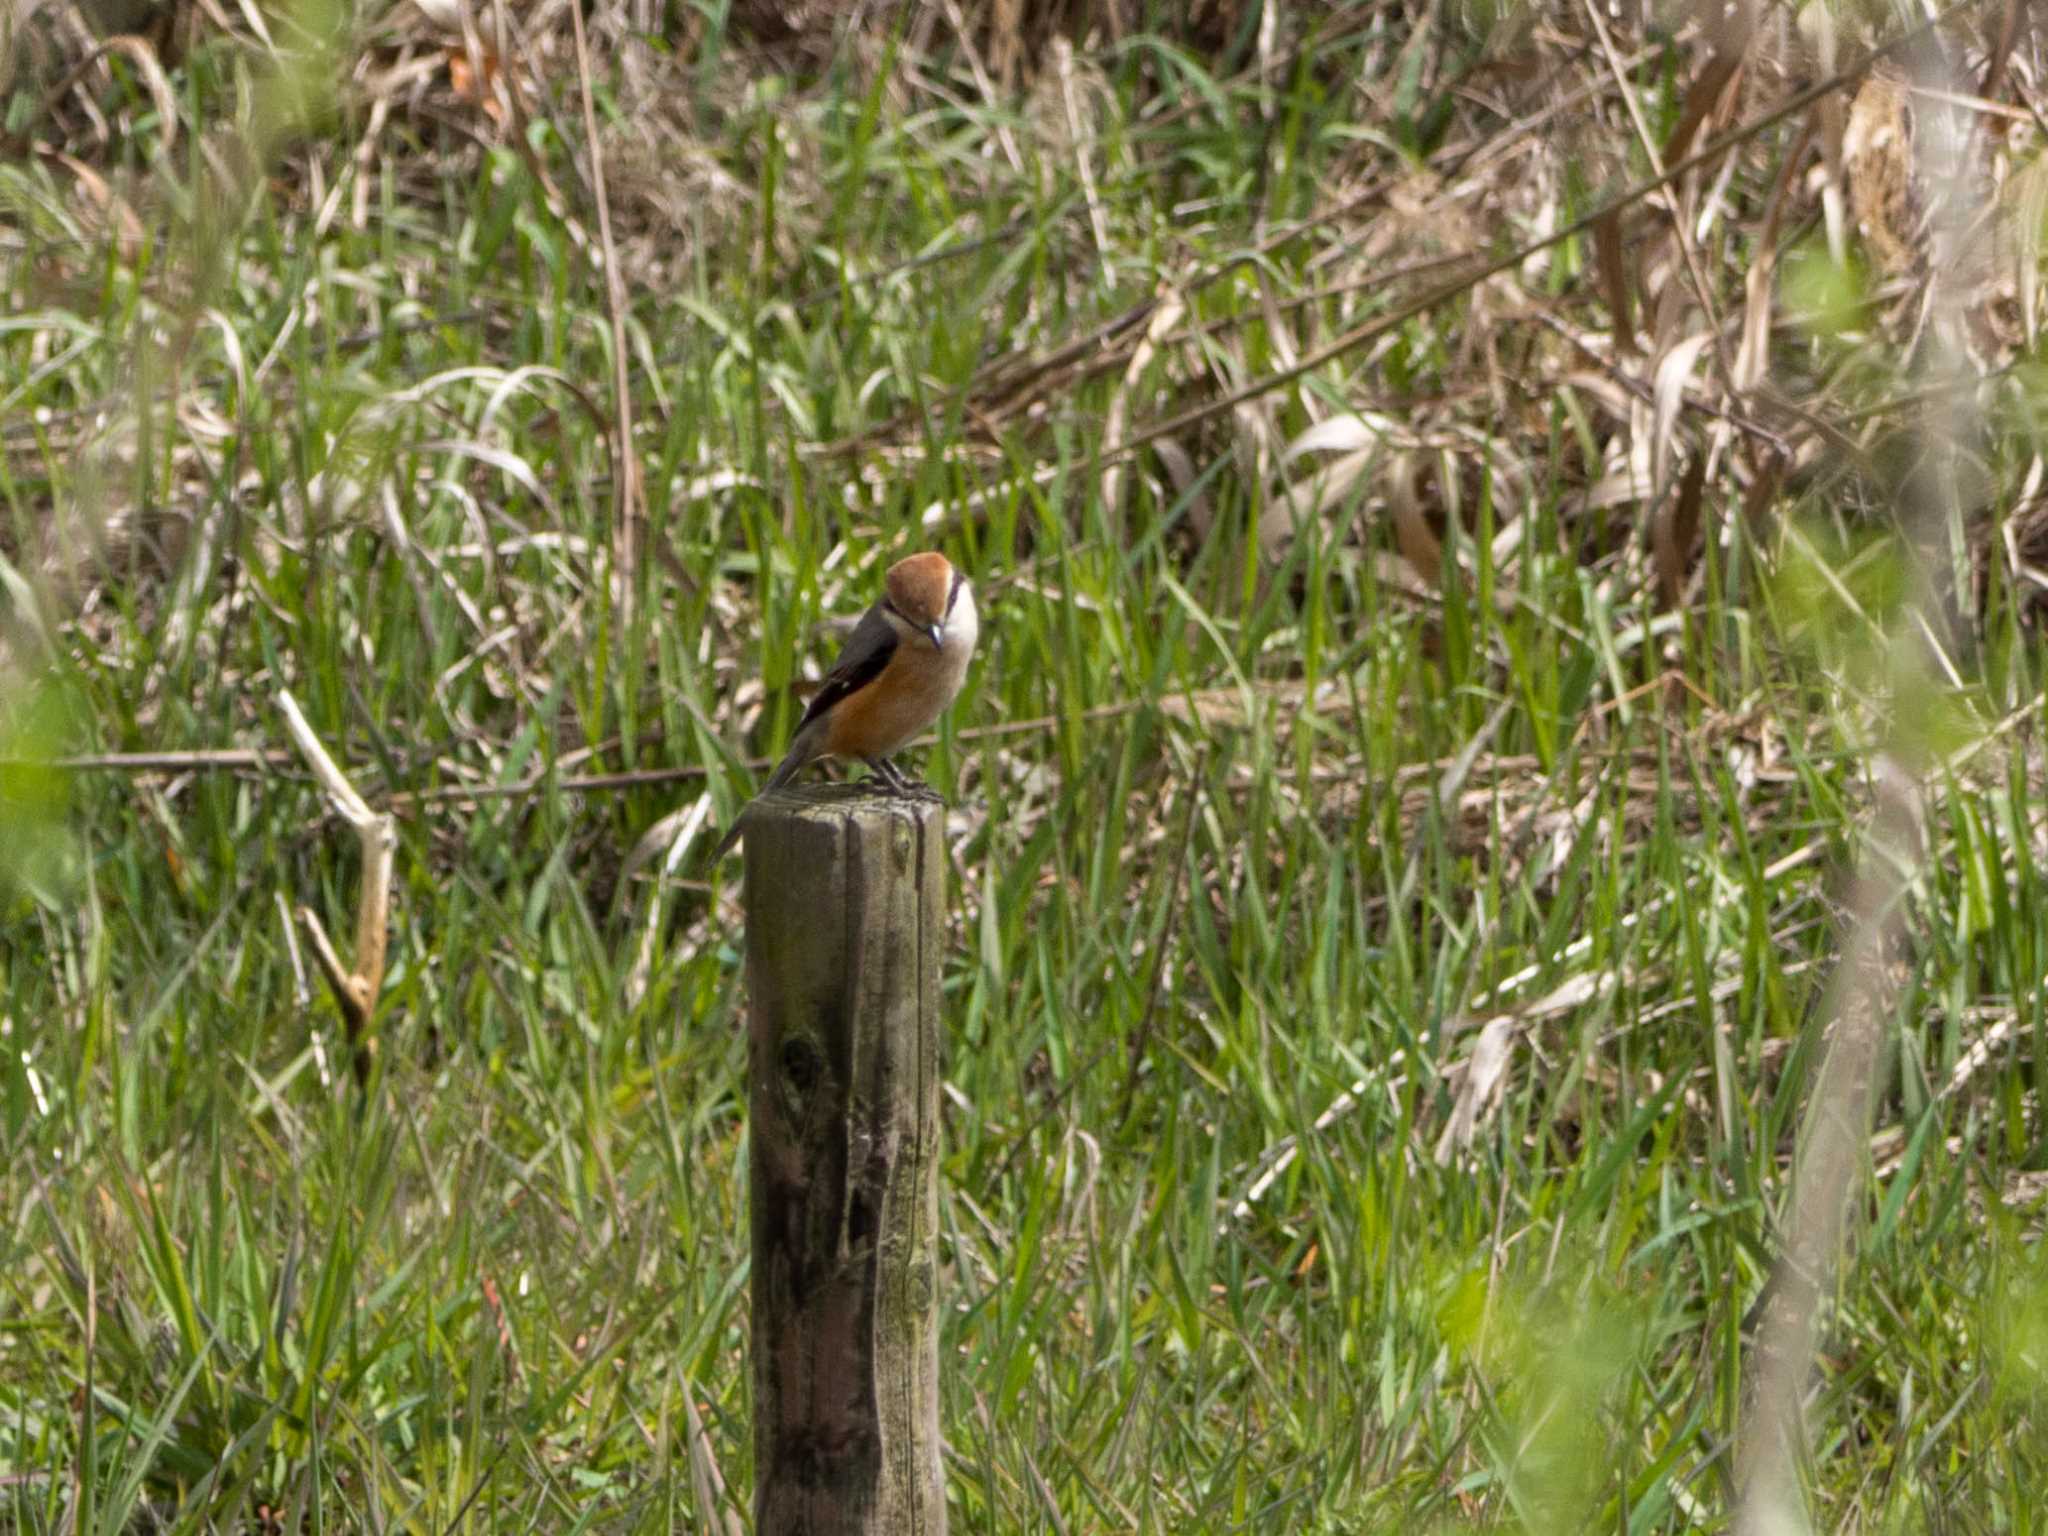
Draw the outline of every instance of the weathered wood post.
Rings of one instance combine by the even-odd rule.
[[[941,1536],[947,1525],[938,1417],[936,1245],[940,1020],[939,963],[943,939],[943,809],[935,802],[885,798],[862,786],[785,790],[752,806],[745,836],[746,961],[750,1003],[752,1299],[757,1536]]]

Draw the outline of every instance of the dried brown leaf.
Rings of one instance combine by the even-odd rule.
[[[1923,250],[1922,201],[1915,177],[1913,113],[1904,82],[1891,73],[1874,71],[1865,81],[1850,106],[1843,138],[1843,158],[1851,204],[1858,225],[1884,273],[1898,275],[1915,269]]]
[[[1394,459],[1388,478],[1388,501],[1398,549],[1419,577],[1431,586],[1441,589],[1442,569],[1442,546],[1422,510],[1416,490],[1416,474],[1413,454],[1401,453]]]
[[[1173,437],[1162,437],[1153,443],[1153,451],[1164,467],[1177,499],[1188,497],[1198,478],[1192,458],[1184,447]],[[1187,505],[1187,515],[1198,544],[1205,544],[1213,528],[1214,513],[1206,492],[1195,490]]]
[[[1596,260],[1609,311],[1610,327],[1618,355],[1627,356],[1637,351],[1634,329],[1631,271],[1621,226],[1623,210],[1616,208],[1603,215],[1593,226]]]
[[[1708,452],[1703,449],[1693,454],[1675,494],[1665,501],[1652,525],[1652,548],[1662,607],[1674,610],[1681,605],[1690,568],[1692,546],[1699,533]]]
[[[1296,437],[1281,454],[1282,480],[1271,489],[1259,528],[1262,549],[1270,559],[1282,557],[1300,530],[1343,504],[1364,472],[1379,458],[1382,443],[1395,431],[1393,421],[1373,413],[1347,413],[1319,422]],[[1286,469],[1305,456],[1330,452],[1339,456],[1302,478],[1288,478]]]
[[[44,148],[37,151],[43,159],[60,167],[70,174],[91,206],[105,218],[111,227],[118,251],[124,260],[133,261],[139,259],[146,237],[145,227],[133,208],[99,172],[79,158],[63,151]]]
[[[1513,1044],[1518,1034],[1518,1021],[1514,1015],[1499,1015],[1486,1022],[1469,1056],[1455,1068],[1461,1078],[1452,1111],[1435,1146],[1432,1159],[1440,1166],[1448,1166],[1456,1152],[1469,1148],[1477,1131],[1481,1112],[1499,1103]]]
[[[1731,118],[1733,104],[1739,93],[1742,55],[1739,46],[1727,51],[1717,51],[1688,89],[1677,124],[1663,145],[1662,156],[1666,164],[1678,163],[1689,154],[1703,127],[1711,121],[1718,123]]]
[[[167,153],[175,146],[180,119],[176,97],[155,49],[146,38],[130,34],[123,34],[107,38],[102,46],[105,51],[122,54],[134,65],[151,97],[156,110],[158,139],[161,150]]]
[[[1679,411],[1687,384],[1702,352],[1713,339],[1712,332],[1699,332],[1683,339],[1670,348],[1658,362],[1653,393],[1653,416],[1651,430],[1651,486],[1660,487],[1666,484],[1672,459],[1672,443]]]

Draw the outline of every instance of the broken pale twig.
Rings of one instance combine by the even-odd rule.
[[[366,1087],[374,1044],[367,1031],[385,969],[390,880],[395,846],[395,824],[390,814],[374,811],[359,795],[325,749],[288,690],[279,689],[277,701],[295,743],[335,807],[356,832],[362,847],[362,866],[354,951],[357,965],[352,972],[341,963],[317,915],[308,906],[297,907],[297,915],[343,1016],[358,1087]]]

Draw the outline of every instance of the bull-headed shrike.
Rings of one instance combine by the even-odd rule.
[[[932,724],[960,692],[978,638],[978,616],[970,583],[942,554],[927,551],[901,560],[886,572],[883,594],[853,629],[818,693],[810,701],[786,754],[759,793],[764,795],[786,785],[810,764],[828,757],[858,758],[892,794],[911,795],[920,791],[891,760],[891,756]],[[712,854],[711,863],[721,860],[743,834],[749,801]]]

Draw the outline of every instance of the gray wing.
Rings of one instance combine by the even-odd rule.
[[[878,605],[869,609],[849,636],[819,691],[810,701],[798,727],[798,733],[829,711],[836,704],[873,680],[886,668],[899,643],[899,638]]]

